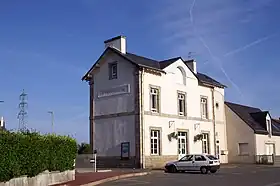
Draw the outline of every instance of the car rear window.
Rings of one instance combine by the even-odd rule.
[[[205,155],[211,160],[219,160],[217,158],[211,155]]]

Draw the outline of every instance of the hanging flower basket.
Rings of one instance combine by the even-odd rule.
[[[195,142],[199,141],[203,139],[203,134],[196,134],[198,135],[194,136],[194,142]]]
[[[178,138],[178,134],[174,132],[173,132],[169,134],[168,133],[168,138],[170,142],[172,139],[172,138],[177,139]]]

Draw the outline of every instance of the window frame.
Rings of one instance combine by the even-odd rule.
[[[200,103],[201,117],[203,119],[208,119],[208,97],[204,96],[201,96],[200,99]],[[203,100],[207,101],[205,103],[201,101]],[[203,111],[204,113],[204,106],[205,108],[205,112],[206,112],[204,115]]]
[[[153,156],[159,156],[161,153],[161,130],[159,129],[154,128],[150,129],[150,154]],[[155,132],[157,133],[157,136],[154,136]],[[155,149],[158,151],[155,154]],[[157,145],[157,148],[156,148],[155,148],[155,144]],[[157,143],[155,143],[155,139],[156,141],[157,139]]]
[[[177,105],[178,115],[181,116],[186,116],[187,114],[187,104],[186,100],[187,98],[187,94],[185,92],[177,91]],[[180,101],[182,101],[183,99],[183,103],[184,105],[182,106],[183,110],[181,113],[180,108]],[[180,98],[181,95],[183,98]]]
[[[272,133],[271,119],[270,121],[270,119],[266,119],[266,124],[269,137],[271,137]]]
[[[160,87],[154,86],[150,86],[149,90],[150,100],[150,111],[153,113],[160,113]],[[156,104],[155,102],[156,108],[153,108],[153,95],[157,96],[156,97]],[[156,90],[156,92],[152,92],[152,90]]]
[[[209,132],[202,132],[203,137],[201,141],[202,141],[202,153],[210,154],[210,138],[209,140],[210,136]],[[209,152],[204,152],[204,141],[206,141],[207,149],[205,149]],[[207,141],[204,137],[204,135],[207,135]]]
[[[249,154],[249,143],[243,142],[242,143],[238,143],[238,155],[241,156],[248,156]],[[247,149],[248,147],[247,152],[243,152],[242,154],[241,150],[240,145],[247,145]]]
[[[118,77],[118,63],[116,62],[111,62],[113,63],[108,63],[109,78],[109,80],[117,79]],[[113,71],[114,67],[116,72],[113,72]]]

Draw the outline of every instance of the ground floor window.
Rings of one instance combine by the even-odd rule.
[[[209,133],[203,133],[202,144],[202,153],[206,153],[209,154],[210,153],[209,142]]]
[[[160,145],[159,141],[160,139],[160,131],[158,130],[151,130],[150,134],[151,148],[151,155],[159,155]]]

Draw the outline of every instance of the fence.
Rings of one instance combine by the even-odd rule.
[[[274,155],[256,155],[256,163],[258,164],[273,165],[274,163]]]

